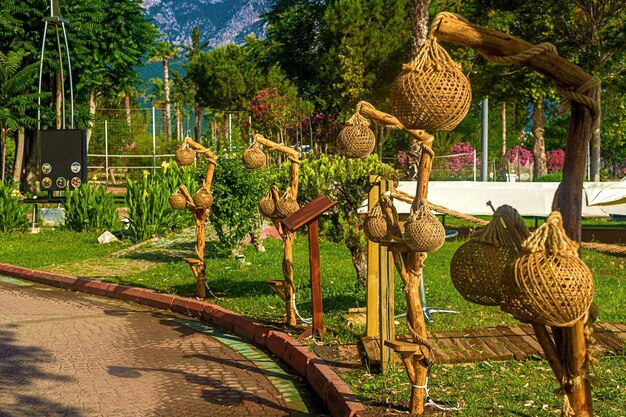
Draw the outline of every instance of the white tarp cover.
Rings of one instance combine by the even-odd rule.
[[[587,204],[591,206],[600,205],[607,205],[626,204],[626,177],[618,182],[604,182],[586,183],[584,187],[587,199]]]
[[[525,182],[473,182],[451,181],[430,181],[428,191],[428,201],[434,204],[441,205],[449,209],[472,215],[492,215],[494,211],[486,204],[490,200],[495,208],[505,204],[513,207],[523,216],[547,217],[551,211],[552,202],[558,183]],[[582,207],[582,217],[608,217],[607,213],[598,207],[589,206],[583,198]],[[416,187],[416,181],[401,181],[398,186],[399,190],[415,195]],[[394,204],[400,214],[410,213],[410,205],[396,200]]]

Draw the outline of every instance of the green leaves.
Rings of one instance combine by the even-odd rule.
[[[67,194],[65,209],[65,226],[70,230],[79,232],[84,231],[103,231],[119,224],[118,216],[116,210],[116,206],[113,195],[107,192],[106,187],[84,184],[80,187],[75,189]]]
[[[0,181],[0,232],[4,233],[14,231],[25,230],[28,226],[26,215],[28,211],[29,207],[20,201],[20,192],[10,183],[5,183]]]

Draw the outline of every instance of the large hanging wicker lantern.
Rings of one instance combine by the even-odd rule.
[[[177,150],[175,154],[175,159],[178,164],[182,166],[187,166],[193,164],[195,159],[195,154],[194,150],[190,148],[188,144],[185,141]]]
[[[207,209],[211,207],[213,200],[212,193],[203,185],[196,193],[193,197],[194,205],[195,203],[196,208],[203,209]]]
[[[450,268],[452,283],[465,300],[476,304],[492,306],[500,305],[503,299],[502,278],[506,266],[514,259],[518,252],[509,232],[503,224],[500,213],[495,213],[489,224],[473,233],[470,239],[458,248],[452,258]]]
[[[506,267],[503,278],[504,295],[501,309],[512,314],[515,318],[523,322],[543,324],[548,326],[565,327],[572,325],[587,313],[593,300],[594,286],[592,273],[578,255],[578,244],[567,237],[563,228],[561,214],[555,211],[548,216],[545,223],[529,236],[523,244],[522,252],[513,262]]]
[[[452,130],[463,120],[469,110],[471,102],[471,87],[468,79],[463,73],[459,64],[453,61],[445,49],[440,46],[435,37],[430,37],[412,62],[403,66],[402,72],[397,78],[392,85],[390,94],[393,113],[405,127],[412,129],[437,130]]]
[[[282,197],[277,201],[276,206],[275,215],[282,218],[286,217],[294,213],[299,210],[299,206],[297,202],[292,195],[291,188],[288,188]]]
[[[179,190],[178,190],[172,194],[169,198],[168,201],[170,205],[173,209],[182,210],[186,208],[187,206],[187,201],[183,193]]]
[[[266,163],[266,156],[263,152],[259,147],[259,145],[255,142],[248,148],[243,152],[242,157],[242,161],[244,166],[249,169],[253,169],[253,170],[262,168]]]
[[[420,200],[416,210],[412,211],[404,227],[406,242],[410,249],[417,252],[435,252],[442,246],[445,240],[445,230],[443,226],[427,206],[424,200]]]
[[[387,222],[381,208],[380,204],[376,204],[368,214],[364,220],[363,225],[363,229],[364,233],[369,240],[375,242],[381,242],[387,240],[389,234]]]
[[[358,113],[355,113],[348,121],[338,135],[338,153],[350,158],[363,158],[371,154],[375,146],[375,135],[369,127],[369,121]]]
[[[260,200],[259,205],[259,210],[262,215],[269,218],[273,216],[275,211],[276,207],[272,194],[271,190]]]

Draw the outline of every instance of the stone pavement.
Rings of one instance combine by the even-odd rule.
[[[263,352],[236,336],[224,333],[210,325],[179,315],[135,304],[87,294],[80,294],[16,279],[0,277],[0,417],[60,416],[76,417],[89,416],[123,417],[130,416],[324,416],[328,413],[316,407],[319,401],[302,380],[282,369]]]

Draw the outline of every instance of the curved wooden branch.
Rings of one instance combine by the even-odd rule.
[[[434,137],[430,134],[423,130],[408,129],[394,116],[378,110],[371,104],[365,101],[360,101],[357,106],[358,111],[363,115],[375,121],[380,124],[401,130],[408,134],[419,141],[424,142],[432,141]]]
[[[266,147],[270,150],[279,152],[289,156],[293,160],[298,161],[300,160],[300,156],[299,152],[291,148],[286,145],[277,143],[265,138],[262,134],[258,134],[253,135],[253,140],[258,143]]]

